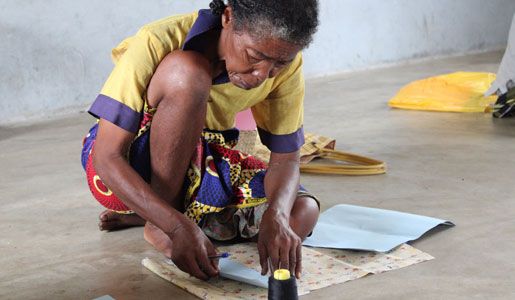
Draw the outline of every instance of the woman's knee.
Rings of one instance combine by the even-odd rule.
[[[318,203],[313,197],[302,196],[297,198],[293,206],[290,220],[290,224],[295,232],[304,240],[313,229],[317,222],[320,211]]]
[[[201,105],[206,105],[212,84],[212,80],[210,66],[209,62],[201,54],[191,51],[174,51],[167,55],[162,61],[155,72],[151,80],[148,90],[147,96],[149,103],[152,107],[157,107],[161,101],[172,101],[175,105],[196,107],[197,108]]]
[[[320,212],[319,204],[318,203],[314,198],[306,196],[301,196],[296,199],[294,206],[292,210],[292,214],[296,209],[299,213],[309,215],[317,218]]]

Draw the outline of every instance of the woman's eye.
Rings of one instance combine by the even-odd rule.
[[[261,60],[255,57],[249,56],[249,62],[253,64],[258,63],[261,61]]]
[[[262,60],[260,59],[255,56],[251,55],[251,53],[246,51],[246,53],[245,51],[247,61],[252,64],[256,64],[260,62]]]
[[[275,63],[274,67],[278,69],[281,68],[285,67],[287,64],[288,63],[282,62],[278,62],[276,63]]]

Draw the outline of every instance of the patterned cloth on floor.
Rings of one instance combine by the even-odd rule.
[[[311,291],[363,277],[369,274],[376,274],[401,268],[433,259],[432,256],[406,244],[404,244],[388,253],[381,253],[328,249],[318,249],[303,247],[303,271],[302,278],[297,282],[299,295],[306,295]],[[157,256],[152,258],[146,258],[141,262],[145,267],[159,276],[198,297],[207,300],[267,299],[268,290],[243,283],[223,278],[212,279],[207,282],[196,279],[181,271],[176,267],[165,262],[165,258]],[[260,272],[259,258],[255,242],[218,247],[219,251],[232,253],[230,258],[250,268]]]

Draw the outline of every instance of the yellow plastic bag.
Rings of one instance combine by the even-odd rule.
[[[468,72],[457,72],[454,73],[442,75],[412,82],[401,89],[396,96],[389,101],[389,106],[404,109],[456,112],[488,112],[490,107],[496,100],[497,96],[483,96],[497,76],[492,73]]]

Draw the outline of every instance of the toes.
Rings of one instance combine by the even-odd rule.
[[[99,228],[101,231],[108,230],[106,231],[117,230],[135,226],[142,226],[146,223],[141,217],[135,214],[120,214],[114,211],[106,210],[99,215],[100,222],[99,223]]]
[[[100,231],[104,231],[107,230],[106,226],[107,222],[102,222],[102,221],[98,223],[98,226]]]
[[[119,214],[113,211],[109,210],[104,210],[99,216],[100,221],[98,224],[100,230],[103,231],[109,231],[118,229],[122,226],[124,225],[122,221],[122,219]]]
[[[118,221],[110,221],[104,222],[100,221],[98,225],[100,230],[103,231],[109,231],[119,229],[121,226]]]
[[[110,218],[114,212],[113,212],[109,210],[106,210],[102,212],[99,216],[100,221],[105,222],[109,221]]]

